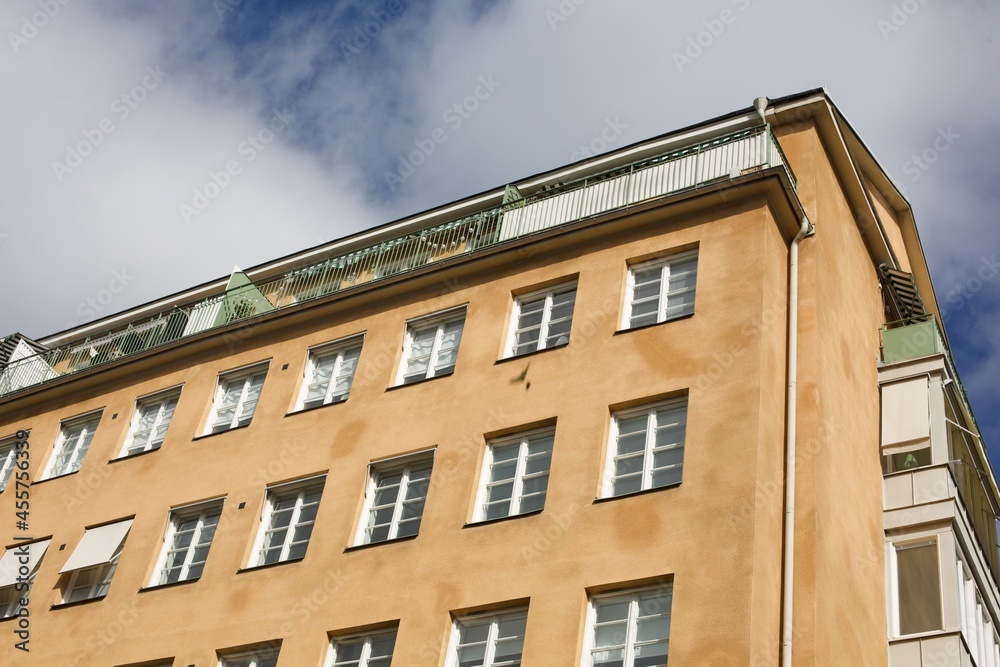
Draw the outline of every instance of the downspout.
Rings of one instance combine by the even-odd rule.
[[[811,222],[803,215],[799,231],[791,243],[789,254],[788,303],[786,419],[785,474],[785,508],[783,534],[782,609],[782,667],[792,667],[793,603],[794,525],[797,401],[797,338],[798,316],[798,251],[801,240],[816,233]]]

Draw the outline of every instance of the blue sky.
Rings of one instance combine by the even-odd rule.
[[[234,264],[248,266],[579,159],[610,126],[612,149],[749,105],[756,96],[780,96],[824,85],[912,203],[959,368],[995,459],[1000,457],[1000,281],[998,274],[1000,182],[1000,90],[995,84],[1000,58],[1000,4],[983,0],[816,0],[714,0],[698,3],[592,0],[374,0],[370,2],[179,0],[163,3],[116,0],[9,0],[0,7],[0,85],[7,95],[0,116],[5,158],[0,162],[0,273],[7,288],[0,300],[0,332],[43,336],[227,274]],[[385,176],[439,128],[447,139],[401,181]],[[473,112],[457,115],[452,109],[478,90],[485,93]],[[194,206],[213,178],[226,181],[218,196]],[[234,162],[239,174],[219,177]],[[87,155],[71,155],[83,143]]]

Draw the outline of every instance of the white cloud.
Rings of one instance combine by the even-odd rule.
[[[0,309],[0,331],[44,335],[78,319],[78,305],[105,287],[114,269],[128,268],[136,278],[107,308],[119,310],[224,274],[234,263],[251,264],[566,163],[612,119],[624,126],[610,149],[746,106],[758,95],[776,97],[824,85],[912,202],[940,297],[1000,244],[994,192],[1000,169],[993,156],[1000,139],[1000,89],[990,84],[1000,55],[994,27],[1000,23],[1000,5],[974,0],[909,3],[920,8],[903,20],[892,14],[898,2],[755,0],[715,0],[711,3],[603,2],[596,0],[511,0],[488,5],[461,0],[398,0],[403,10],[386,15],[391,2],[279,3],[265,22],[254,3],[238,3],[220,19],[210,3],[191,0],[157,4],[108,0],[98,5],[69,1],[25,46],[0,54],[0,84],[9,95],[0,112],[5,151],[0,166],[0,263],[9,288]],[[229,160],[240,161],[243,172],[188,225],[177,210]],[[108,116],[116,126],[74,172],[58,183],[51,164]],[[284,107],[296,118],[253,162],[245,164],[238,146]],[[440,127],[447,139],[394,191],[383,176]],[[114,117],[111,105],[158,65],[169,74],[126,119]],[[917,179],[907,165],[948,128],[960,136]],[[475,94],[483,76],[501,83],[454,127],[444,112]],[[0,27],[16,32],[39,5],[23,0],[0,7]],[[986,386],[988,410],[997,408],[997,393]],[[691,60],[679,68],[677,54]]]

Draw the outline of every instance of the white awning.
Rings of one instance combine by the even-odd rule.
[[[95,528],[87,529],[82,539],[59,573],[64,573],[107,563],[112,559],[118,548],[122,543],[134,520],[127,520],[101,526]]]
[[[0,560],[0,588],[16,584],[22,564],[27,567],[28,577],[34,571],[45,552],[51,540],[47,539],[23,545],[8,548]],[[27,562],[22,561],[26,554]]]
[[[882,446],[923,443],[929,440],[930,435],[929,424],[929,403],[928,380],[924,376],[882,386],[882,413],[881,418]]]

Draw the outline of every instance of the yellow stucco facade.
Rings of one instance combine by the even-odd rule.
[[[31,535],[51,539],[30,593],[30,655],[14,649],[17,618],[0,622],[0,665],[172,665],[214,667],[227,650],[280,641],[280,667],[322,667],[331,637],[385,626],[398,628],[392,665],[438,667],[450,664],[453,619],[467,613],[527,607],[522,665],[551,667],[587,664],[588,597],[650,584],[671,587],[670,665],[778,665],[780,648],[789,245],[798,227],[798,203],[817,229],[801,243],[793,664],[798,665],[885,665],[888,661],[877,359],[883,314],[875,257],[845,190],[821,105],[769,118],[797,181],[797,203],[774,174],[755,175],[626,211],[455,263],[220,329],[193,340],[0,399],[0,436],[30,430]],[[623,497],[601,497],[614,411],[682,395],[688,399],[682,483]],[[545,425],[555,430],[544,510],[495,522],[473,521],[488,439]],[[433,449],[433,470],[417,537],[357,547],[371,462]],[[693,315],[634,330],[622,328],[630,265],[693,249],[699,262]],[[250,567],[268,486],[325,474],[321,501],[304,559],[258,568]],[[517,294],[574,279],[578,281],[569,345],[509,359],[503,356]],[[153,587],[171,508],[224,497],[219,525],[200,579]],[[454,374],[396,387],[407,320],[464,304],[466,317]],[[68,575],[58,573],[88,527],[133,518],[106,597],[62,606]],[[363,332],[364,341],[348,400],[297,413],[310,347]],[[220,372],[267,361],[261,397],[249,426],[205,437]],[[138,397],[180,386],[176,409],[159,450],[119,459]],[[39,482],[63,420],[99,409],[102,417],[79,472]],[[892,216],[889,243],[906,265],[924,263],[899,230],[904,223]],[[13,546],[14,484],[0,495],[4,546]],[[890,218],[880,195],[880,217]]]

